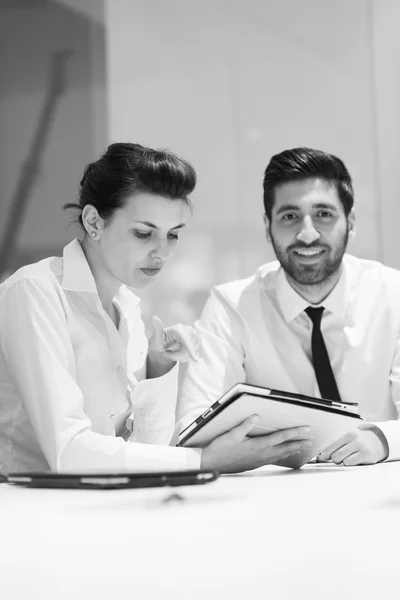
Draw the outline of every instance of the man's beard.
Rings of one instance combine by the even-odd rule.
[[[270,237],[276,256],[286,274],[294,281],[302,285],[318,285],[323,283],[329,279],[340,268],[343,256],[346,250],[349,235],[348,228],[339,243],[333,249],[333,254],[330,246],[316,242],[310,245],[299,243],[293,244],[285,249],[280,248],[275,241],[270,231]],[[325,250],[318,262],[314,264],[299,264],[293,255],[294,250],[305,248],[309,249],[316,248]]]

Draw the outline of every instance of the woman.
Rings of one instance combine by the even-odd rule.
[[[112,144],[100,159],[87,167],[80,185],[79,203],[65,206],[78,208],[83,237],[65,246],[62,257],[51,257],[18,270],[0,286],[0,462],[4,474],[21,470],[86,471],[146,471],[215,468],[223,472],[254,468],[300,449],[302,441],[286,441],[302,432],[298,428],[257,439],[247,439],[246,434],[256,420],[255,415],[202,450],[167,446],[173,433],[177,378],[177,361],[195,360],[198,343],[190,328],[180,325],[164,328],[160,320],[154,317],[154,333],[147,342],[136,295],[129,288],[141,288],[151,283],[164,267],[176,248],[179,234],[191,217],[189,195],[195,187],[196,175],[192,165],[169,152],[157,151],[134,144]]]

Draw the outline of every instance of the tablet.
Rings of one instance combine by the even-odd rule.
[[[219,474],[215,471],[197,470],[186,471],[157,473],[90,473],[86,474],[80,473],[59,473],[45,472],[41,473],[23,472],[9,474],[6,482],[16,485],[39,488],[89,489],[119,489],[170,486],[179,486],[205,484],[216,480]]]
[[[273,464],[293,468],[299,468],[344,434],[359,427],[363,420],[357,412],[357,403],[344,403],[240,383],[239,382],[180,433],[177,445],[187,447],[205,447],[217,437],[227,432],[253,414],[259,414],[260,420],[249,433],[250,437],[263,435],[287,428],[298,426],[309,426],[312,432],[307,436],[312,442],[312,446]]]

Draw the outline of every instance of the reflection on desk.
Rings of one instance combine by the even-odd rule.
[[[398,528],[400,524],[400,462],[361,467],[344,467],[323,463],[307,465],[298,472],[272,466],[233,476],[223,476],[212,485],[179,488],[178,493],[184,501],[164,502],[174,491],[162,489],[88,491],[84,490],[39,490],[0,485],[1,526],[0,569],[2,576],[2,597],[8,600],[22,597],[45,600],[122,598],[188,600],[258,598],[273,600],[300,598],[311,600],[398,598],[400,593],[400,571],[398,567]]]

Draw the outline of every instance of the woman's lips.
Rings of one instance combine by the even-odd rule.
[[[160,272],[161,268],[161,267],[157,267],[152,268],[141,268],[141,269],[146,275],[150,276],[154,276],[158,274]]]

